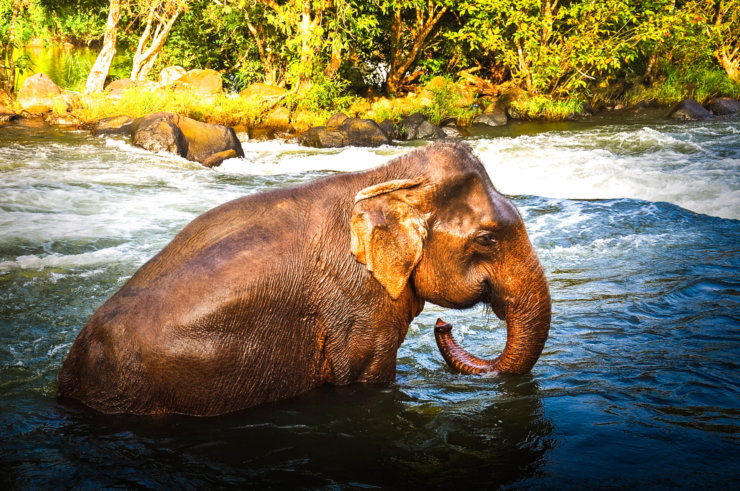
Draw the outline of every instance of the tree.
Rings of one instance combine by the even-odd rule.
[[[386,93],[395,94],[402,86],[415,78],[419,74],[408,74],[409,69],[417,62],[420,55],[434,36],[435,28],[448,10],[448,5],[438,0],[392,0],[384,5],[385,10],[392,12],[391,35],[389,57],[390,65],[386,81]]]
[[[32,4],[32,0],[1,0],[0,5],[0,89],[4,90],[9,94],[13,94],[18,73],[31,64],[27,56],[15,57],[15,49],[21,46],[23,35],[19,36],[19,25],[27,13],[28,9]]]
[[[120,19],[121,11],[121,5],[120,0],[110,0],[108,18],[102,48],[91,70],[86,83],[85,89],[85,93],[89,94],[102,91],[116,51],[116,43],[118,23]]]
[[[144,19],[144,29],[141,35],[134,55],[131,76],[132,81],[140,81],[146,79],[163,47],[168,35],[179,15],[188,8],[188,0],[137,0],[136,4],[139,14]]]
[[[714,48],[714,54],[730,79],[736,83],[740,83],[740,0],[716,0],[707,2],[699,2],[710,9],[709,14],[710,23],[707,27],[707,33]]]

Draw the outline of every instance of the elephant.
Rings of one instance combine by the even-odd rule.
[[[538,360],[549,333],[551,302],[546,276],[515,206],[495,189],[483,165],[465,142],[437,142],[366,171],[333,175],[295,186],[245,196],[221,205],[195,218],[94,313],[73,343],[57,377],[60,398],[77,400],[101,413],[218,415],[296,396],[325,384],[343,385],[357,382],[390,384],[395,380],[397,352],[413,319],[420,314],[426,302],[461,310],[483,303],[507,323],[507,340],[501,355],[491,360],[476,359],[453,341],[449,325],[438,321],[436,338],[450,366],[464,373],[528,373]]]

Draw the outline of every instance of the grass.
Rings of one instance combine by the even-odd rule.
[[[476,94],[464,86],[438,77],[416,93],[409,93],[404,97],[367,99],[349,94],[340,86],[315,86],[300,97],[290,92],[281,98],[261,100],[225,93],[207,99],[190,93],[163,88],[153,90],[140,87],[132,87],[124,92],[119,101],[115,102],[101,94],[80,97],[71,109],[73,115],[85,122],[93,122],[106,117],[127,115],[135,118],[161,111],[178,113],[201,121],[230,126],[268,127],[269,114],[275,108],[281,106],[289,109],[291,114],[290,126],[299,132],[324,124],[334,114],[341,111],[349,116],[372,119],[379,123],[387,119],[398,123],[403,116],[418,112],[425,114],[435,125],[448,118],[456,118],[459,125],[468,125],[481,111]],[[668,106],[688,97],[692,97],[703,103],[716,94],[740,97],[740,84],[732,83],[722,70],[706,70],[683,71],[676,67],[664,67],[665,79],[649,87],[637,86],[620,95],[618,101],[630,106],[646,100]],[[563,100],[547,96],[520,92],[511,102],[511,107],[525,118],[536,119],[562,120],[581,112],[584,106],[583,99],[576,97]],[[70,82],[75,80],[74,73],[83,73],[84,67],[70,71]]]
[[[530,119],[539,119],[543,118],[551,120],[562,120],[579,113],[583,110],[584,104],[581,100],[574,98],[564,100],[558,99],[543,95],[528,95],[515,99],[511,104],[513,108],[523,116]]]
[[[640,85],[631,88],[624,96],[624,103],[629,106],[644,101],[654,102],[661,105],[673,105],[687,98],[692,98],[703,104],[713,97],[721,95],[740,98],[740,84],[731,81],[724,70],[712,67],[684,67],[666,65],[661,68],[665,77],[648,87]]]

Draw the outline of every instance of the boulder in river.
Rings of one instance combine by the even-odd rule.
[[[62,89],[58,86],[47,76],[43,73],[39,73],[26,79],[20,89],[17,101],[23,110],[32,114],[42,114],[51,111],[57,105],[67,106],[62,96]]]
[[[737,100],[731,97],[714,97],[707,105],[707,109],[715,115],[728,115],[740,112],[740,101]]]
[[[415,113],[408,116],[403,117],[399,124],[399,135],[400,139],[409,141],[412,140],[432,140],[446,138],[445,132],[440,128],[428,121],[427,117],[420,113]]]
[[[166,151],[196,162],[212,167],[218,165],[227,158],[244,156],[242,147],[233,128],[214,124],[200,122],[186,117],[171,113],[162,112],[151,114],[135,120],[131,123],[132,143],[148,150],[155,152]]]
[[[506,111],[506,106],[501,102],[495,101],[486,108],[484,112],[473,119],[473,124],[477,124],[495,127],[509,124],[508,123],[508,117]]]
[[[300,144],[317,148],[334,148],[350,146],[375,147],[390,143],[389,137],[375,121],[369,119],[349,118],[345,115],[341,114],[332,116],[326,126],[314,127],[303,133],[298,139]]]
[[[121,115],[101,119],[93,125],[92,132],[95,135],[131,135],[132,130],[131,127],[131,123],[135,120],[131,116]]]
[[[695,100],[690,98],[682,101],[675,106],[668,115],[668,118],[672,119],[693,121],[691,120],[701,120],[714,117],[711,113]]]

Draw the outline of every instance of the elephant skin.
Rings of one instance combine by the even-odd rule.
[[[501,356],[471,368],[471,356],[461,348],[442,350],[451,366],[464,373],[494,372],[527,373],[543,350],[550,323],[550,296],[544,273],[528,238],[521,218],[513,204],[495,190],[482,164],[464,143],[435,143],[368,171],[330,176],[302,185],[246,196],[222,205],[196,218],[97,310],[78,335],[58,375],[60,396],[77,400],[103,413],[217,415],[291,397],[325,384],[343,385],[355,382],[389,383],[395,379],[397,350],[405,338],[410,322],[422,311],[426,300],[449,308],[468,308],[483,302],[507,322],[507,343]],[[448,328],[444,342],[453,345]]]

